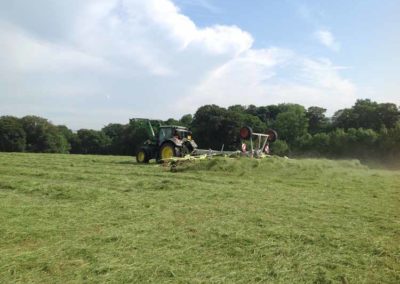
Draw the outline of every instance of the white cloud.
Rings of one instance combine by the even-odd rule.
[[[181,48],[186,48],[190,45],[199,45],[205,48],[211,53],[222,54],[227,53],[238,54],[250,48],[253,42],[253,39],[250,34],[235,26],[223,26],[219,25],[203,28],[198,28],[190,18],[182,14],[177,6],[168,0],[149,0],[145,1],[126,1],[132,16],[139,17],[137,11],[143,12],[146,16],[145,21],[151,25],[157,25],[160,29],[165,30],[170,37],[177,41]]]
[[[0,2],[0,11],[7,11],[7,15],[0,13],[0,98],[2,102],[0,112],[19,115],[31,113],[47,117],[58,123],[67,123],[75,129],[83,127],[99,127],[113,121],[126,123],[130,117],[141,116],[160,118],[177,117],[195,110],[203,104],[215,103],[225,106],[232,104],[264,104],[291,102],[335,108],[349,105],[354,101],[356,89],[352,83],[341,76],[337,67],[330,60],[307,58],[292,50],[275,47],[260,49],[253,48],[253,39],[250,34],[236,26],[217,25],[200,28],[175,5],[169,0],[129,0],[75,1],[70,5],[65,5],[58,1],[39,0],[32,4],[25,1],[15,0],[12,4]],[[24,10],[31,10],[32,13],[21,15]],[[47,7],[40,10],[34,7]],[[43,23],[38,26],[31,23]]]
[[[337,51],[340,49],[340,45],[335,39],[333,35],[329,30],[323,29],[318,29],[314,34],[314,35],[319,42],[323,45],[333,50]]]
[[[193,112],[196,106],[206,104],[215,104],[223,106],[238,104],[246,104],[265,105],[286,102],[293,102],[308,106],[314,105],[327,107],[331,111],[351,105],[356,100],[356,87],[348,80],[341,77],[336,67],[327,59],[316,60],[301,56],[292,51],[278,48],[250,50],[246,53],[211,71],[208,75],[185,99],[181,100],[179,106],[183,110],[191,107]]]
[[[68,72],[85,69],[90,69],[98,71],[101,69],[105,70],[110,67],[104,59],[81,52],[79,50],[63,45],[56,44],[35,38],[12,26],[6,25],[0,25],[0,42],[2,42],[1,48],[0,59],[2,63],[2,68],[6,68],[10,71],[29,72]]]

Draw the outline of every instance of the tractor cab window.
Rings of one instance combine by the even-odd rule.
[[[175,131],[177,132],[177,136],[181,139],[185,138],[190,140],[191,138],[191,132],[184,130],[178,130],[180,131]]]
[[[170,128],[160,128],[159,139],[159,141],[164,141],[162,140],[168,139],[172,137],[172,129]]]

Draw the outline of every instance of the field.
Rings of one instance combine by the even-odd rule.
[[[400,283],[400,172],[368,169],[357,161],[295,160],[279,158],[260,160],[229,160],[217,159],[177,168],[177,172],[156,164],[138,165],[129,157],[40,154],[2,154],[0,160],[0,283],[63,283],[97,282],[130,283],[314,283]]]

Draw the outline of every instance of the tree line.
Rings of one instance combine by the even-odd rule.
[[[187,126],[192,130],[194,138],[201,148],[220,149],[223,144],[226,150],[238,149],[240,142],[238,135],[240,128],[245,125],[249,125],[257,132],[263,132],[270,128],[274,129],[278,132],[279,140],[271,145],[271,151],[277,155],[315,156],[333,158],[344,158],[375,159],[393,161],[400,160],[400,112],[398,106],[392,103],[378,103],[368,99],[359,100],[350,108],[339,110],[331,117],[326,117],[326,109],[315,106],[307,108],[298,104],[283,104],[263,106],[248,106],[236,105],[225,108],[214,105],[206,105],[199,108],[193,116],[189,114],[185,115],[179,120],[169,119],[161,123]],[[7,152],[30,152],[88,154],[134,155],[137,149],[145,140],[149,138],[145,123],[140,120],[132,119],[126,124],[111,123],[100,130],[82,129],[75,132],[62,125],[55,125],[45,118],[34,116],[27,116],[20,118],[9,116],[0,116],[0,151]],[[160,121],[150,121],[156,126]]]

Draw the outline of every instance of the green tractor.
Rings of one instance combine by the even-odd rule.
[[[148,121],[148,131],[151,138],[144,142],[144,143],[137,152],[136,159],[138,163],[148,163],[152,158],[159,162],[165,160],[175,157],[183,157],[193,152],[197,148],[197,144],[192,139],[192,134],[188,128],[180,126],[160,126],[158,132],[155,134],[150,121]]]

